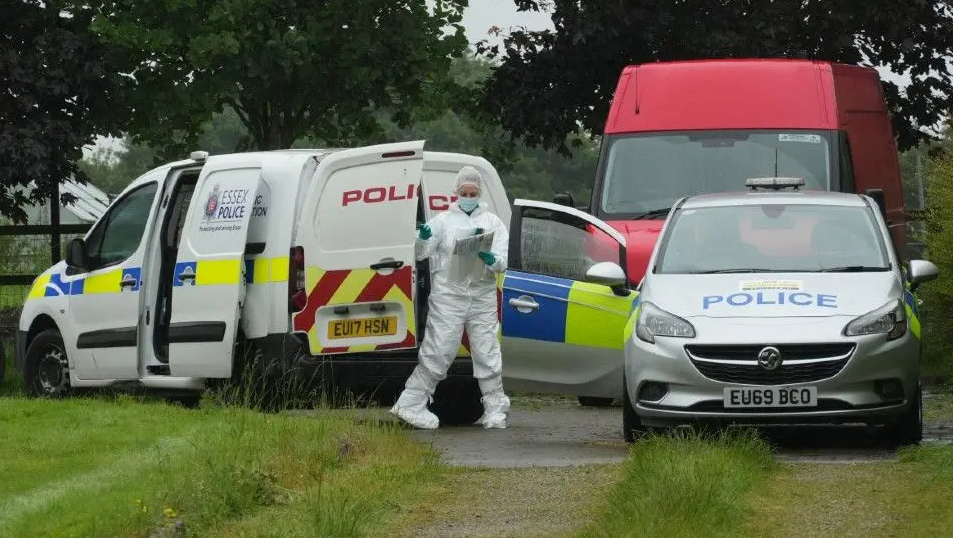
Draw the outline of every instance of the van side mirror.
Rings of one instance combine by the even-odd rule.
[[[593,265],[586,271],[585,280],[592,283],[605,285],[611,288],[616,295],[625,296],[629,295],[630,291],[627,286],[627,279],[624,271],[618,264],[611,262],[601,262]]]
[[[869,188],[871,189],[866,189],[865,194],[873,199],[877,204],[883,217],[885,222],[890,223],[887,219],[887,213],[885,195],[883,189]]]
[[[65,257],[65,261],[68,267],[77,272],[85,272],[87,265],[87,248],[85,242],[82,238],[75,238],[68,243]]]
[[[575,208],[574,198],[571,193],[567,192],[557,193],[553,199],[553,203],[569,207]]]
[[[939,270],[937,266],[931,262],[926,260],[912,260],[909,262],[908,277],[911,291],[915,291],[918,286],[923,283],[934,280],[938,277]]]

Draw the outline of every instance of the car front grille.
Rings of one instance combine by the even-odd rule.
[[[684,348],[693,365],[705,377],[720,382],[753,385],[782,385],[820,381],[834,376],[840,372],[847,363],[854,349],[854,343],[834,343],[832,344],[782,344],[772,346],[779,349],[783,363],[775,370],[767,370],[758,364],[757,357],[762,348],[772,344],[756,345],[688,345]]]

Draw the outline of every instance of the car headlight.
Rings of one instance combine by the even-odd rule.
[[[902,337],[906,333],[907,327],[906,309],[903,301],[898,299],[887,303],[881,307],[859,317],[846,324],[843,335],[848,336],[855,336],[875,334],[886,334],[888,341]]]
[[[641,303],[641,308],[636,327],[636,335],[642,340],[649,343],[655,343],[655,337],[659,336],[689,338],[695,338],[695,328],[687,321],[657,307],[651,302]]]

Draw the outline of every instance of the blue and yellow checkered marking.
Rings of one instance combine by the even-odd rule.
[[[109,293],[119,293],[124,291],[121,287],[121,282],[125,280],[134,280],[133,285],[125,291],[138,292],[141,287],[141,267],[124,267],[84,276],[68,281],[64,280],[64,275],[59,273],[43,275],[36,279],[27,297],[28,300],[45,297],[74,296]]]
[[[624,297],[617,296],[606,286],[550,276],[511,271],[507,272],[503,287],[503,336],[611,349],[623,349],[627,320],[634,308],[637,292]],[[530,297],[540,305],[537,309],[528,313],[520,312],[508,302],[523,295]]]
[[[908,289],[905,289],[904,294],[904,300],[906,309],[906,313],[909,319],[909,327],[911,332],[916,338],[920,338],[921,332],[921,327],[919,317],[919,307],[916,295]]]

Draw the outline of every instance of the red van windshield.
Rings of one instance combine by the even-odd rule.
[[[663,218],[677,199],[698,194],[745,190],[745,180],[754,177],[799,177],[805,180],[804,190],[831,190],[832,178],[838,164],[831,131],[722,130],[663,132],[607,136],[597,212],[601,218]]]

